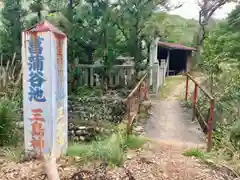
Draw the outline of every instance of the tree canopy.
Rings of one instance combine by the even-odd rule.
[[[239,74],[240,66],[240,55],[239,51],[240,47],[240,43],[239,41],[240,37],[239,26],[240,20],[239,18],[240,6],[238,6],[229,14],[228,18],[220,22],[214,30],[209,32],[208,37],[204,41],[202,56],[203,61],[201,63],[201,67],[203,71],[207,75],[209,82],[208,86],[211,90],[216,100],[216,108],[215,113],[218,117],[217,122],[217,130],[215,134],[215,143],[221,147],[225,146],[225,143],[230,141],[234,151],[240,149],[240,140],[239,136],[240,128],[239,118],[240,114],[240,103],[239,105],[240,97],[240,72]]]
[[[160,35],[163,40],[191,45],[193,35],[196,30],[197,22],[193,20],[186,20],[178,16],[170,15],[166,13],[155,13],[156,8],[162,10],[172,8],[167,0],[162,0],[158,1],[152,0],[119,0],[114,2],[106,0],[88,0],[83,2],[79,0],[75,1],[70,0],[68,1],[60,0],[56,1],[50,0],[33,0],[29,1],[19,0],[14,1],[10,0],[3,0],[4,5],[1,14],[1,19],[2,25],[0,29],[0,40],[2,45],[0,48],[1,54],[9,58],[14,52],[18,53],[20,58],[21,35],[21,31],[25,28],[29,27],[45,19],[50,21],[68,35],[69,40],[68,47],[68,58],[70,63],[76,60],[80,63],[93,63],[99,60],[106,64],[119,63],[116,59],[117,56],[130,56],[134,57],[136,64],[139,64],[148,57],[147,50],[152,38]],[[188,29],[188,34],[184,31]],[[136,66],[137,70],[140,67]]]

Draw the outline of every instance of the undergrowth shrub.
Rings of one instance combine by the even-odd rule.
[[[17,130],[14,116],[16,115],[14,104],[9,100],[4,98],[3,97],[0,101],[0,146],[9,145],[13,145],[17,143],[18,139]]]
[[[230,130],[230,141],[234,147],[238,150],[240,150],[240,121],[238,120],[232,127]]]
[[[183,103],[183,105],[187,108],[192,108],[193,106],[192,100],[186,100],[188,101],[184,100]]]

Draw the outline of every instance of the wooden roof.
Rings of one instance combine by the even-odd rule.
[[[159,41],[161,42],[158,42],[158,44],[161,48],[162,47],[170,49],[182,50],[191,51],[196,51],[196,49],[192,47],[188,47],[184,45],[175,43],[163,42]]]
[[[50,31],[54,33],[56,33],[63,36],[67,36],[65,34],[56,27],[47,21],[45,20],[41,22],[40,23],[33,26],[25,30],[25,32],[45,32]]]

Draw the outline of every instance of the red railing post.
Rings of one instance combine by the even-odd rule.
[[[214,115],[214,111],[215,101],[212,95],[208,93],[205,89],[201,87],[198,83],[191,75],[187,74],[186,85],[186,95],[185,99],[187,100],[188,92],[189,79],[195,84],[193,100],[193,119],[194,121],[197,112],[199,113],[200,119],[204,121],[205,128],[207,125],[207,150],[208,152],[211,151],[212,147],[212,135],[213,131]],[[210,101],[210,110],[208,120],[206,124],[206,122],[201,114],[201,113],[197,107],[198,95],[198,89],[204,93]]]
[[[212,133],[213,129],[214,113],[214,106],[215,102],[214,104],[214,99],[211,99],[210,104],[210,112],[208,122],[208,140],[207,147],[207,151],[210,152],[212,148]]]
[[[144,82],[143,82],[140,87],[139,90],[139,102],[140,102],[144,101],[145,97],[145,86]]]
[[[127,134],[130,134],[131,132],[131,102],[132,104],[131,100],[132,101],[130,97],[127,102],[127,117],[128,115],[127,119],[128,117],[127,128]]]
[[[145,74],[137,84],[135,87],[128,96],[128,97],[123,100],[123,101],[127,106],[127,114],[128,118],[127,127],[127,133],[130,134],[131,134],[132,130],[132,125],[133,121],[137,114],[140,106],[141,102],[145,100],[146,96],[148,97],[148,91],[147,87],[146,80],[147,75]]]
[[[148,87],[146,80],[144,82],[145,87],[144,92],[144,100],[149,100]]]
[[[186,76],[186,90],[185,94],[186,92],[185,97],[186,102],[188,99],[188,88],[189,78],[187,73]]]
[[[198,90],[198,86],[195,82],[194,92],[193,103],[193,112],[192,121],[194,121],[196,113],[197,98],[197,92],[198,94],[197,88]]]

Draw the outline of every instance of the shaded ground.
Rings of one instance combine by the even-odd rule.
[[[175,77],[170,77],[170,80],[167,81],[166,84],[161,91],[161,99],[152,98],[152,104],[151,115],[145,126],[146,136],[153,139],[160,140],[164,140],[173,141],[181,143],[189,143],[199,145],[204,145],[204,141],[205,137],[201,130],[200,126],[199,126],[198,122],[192,122],[192,110],[183,107],[181,100],[183,100],[185,91],[185,78],[181,76]],[[194,86],[190,83],[189,92],[191,92]],[[198,77],[197,80],[201,82],[201,78]]]

